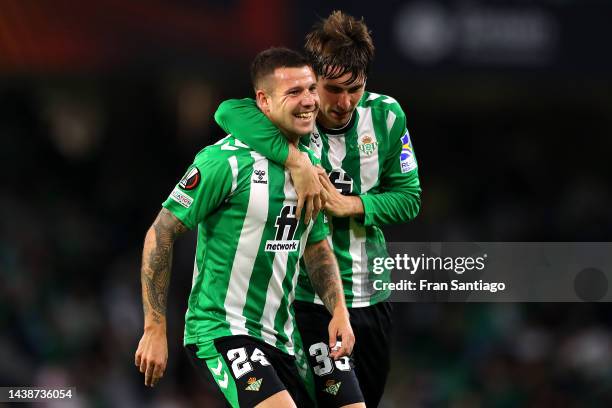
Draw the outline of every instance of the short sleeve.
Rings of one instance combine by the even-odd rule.
[[[325,215],[322,210],[318,215],[311,230],[306,243],[315,243],[327,238],[326,237],[329,235],[329,230],[327,220]]]
[[[200,223],[224,201],[231,192],[232,182],[232,174],[229,163],[224,156],[216,156],[209,151],[204,151],[197,156],[194,162],[187,170],[183,177],[174,188],[167,199],[162,205],[170,211],[191,230]]]

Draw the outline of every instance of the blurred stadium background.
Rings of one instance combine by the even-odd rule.
[[[181,348],[183,316],[191,281],[194,235],[181,239],[176,247],[169,305],[169,365],[165,378],[155,390],[146,389],[132,359],[142,328],[139,270],[143,236],[165,198],[199,149],[223,136],[211,117],[221,99],[249,96],[248,64],[257,51],[272,45],[299,47],[312,22],[338,8],[367,20],[378,51],[367,89],[395,96],[405,109],[420,168],[424,202],[418,219],[407,226],[388,228],[389,241],[611,241],[611,237],[612,57],[610,50],[612,3],[601,0],[396,1],[372,2],[217,0],[134,1],[98,0],[89,2],[0,0],[0,365],[0,385],[77,386],[79,396],[68,407],[218,407],[209,389],[197,380]],[[532,304],[396,304],[396,324],[392,372],[383,407],[612,407],[612,316],[609,304]]]

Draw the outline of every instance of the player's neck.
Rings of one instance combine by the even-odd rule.
[[[334,134],[342,134],[344,133],[353,126],[355,117],[355,112],[354,110],[346,123],[338,127],[333,127],[327,126],[322,122],[318,116],[317,119],[317,123],[318,125],[324,133],[333,135]]]
[[[292,134],[290,135],[286,133],[281,130],[281,132],[290,144],[292,144],[296,147],[299,145],[300,137],[301,136]]]

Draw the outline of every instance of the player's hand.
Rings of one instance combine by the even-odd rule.
[[[351,355],[355,342],[354,334],[350,323],[348,311],[344,307],[344,310],[336,310],[328,326],[329,338],[329,346],[331,351],[330,355],[335,361],[342,357]]]
[[[336,217],[341,217],[358,216],[363,215],[364,210],[362,200],[356,196],[346,196],[341,194],[333,185],[326,174],[319,174],[319,180],[323,188],[323,196],[325,199],[324,209],[330,214]]]
[[[135,364],[145,376],[145,386],[154,387],[161,378],[162,378],[167,365],[168,355],[168,351],[166,333],[165,327],[160,325],[145,330],[143,335],[139,343],[135,356]]]
[[[298,198],[298,202],[296,212],[296,218],[300,218],[304,208],[304,223],[307,224],[313,219],[317,217],[319,212],[324,204],[321,196],[323,188],[319,179],[317,167],[313,166],[307,158],[304,158],[297,167],[289,167],[290,172]]]

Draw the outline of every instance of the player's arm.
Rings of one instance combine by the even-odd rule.
[[[420,210],[421,202],[421,190],[418,172],[418,167],[406,123],[405,114],[397,104],[395,108],[396,119],[389,135],[390,139],[390,148],[384,163],[380,181],[380,192],[372,194],[364,194],[360,196],[364,209],[363,225],[380,225],[401,223],[409,221],[415,218]]]
[[[269,159],[279,164],[283,165],[289,160],[293,161],[296,157],[290,157],[291,148],[288,142],[282,135],[280,131],[258,108],[255,100],[250,98],[242,99],[230,99],[221,103],[214,114],[215,122],[226,132],[237,138]],[[300,152],[294,148],[298,156]]]
[[[290,144],[275,125],[262,113],[253,99],[246,98],[244,99],[232,99],[222,102],[215,113],[215,121],[224,131],[232,135],[269,159],[286,167],[290,172],[298,196],[297,217],[299,218],[305,203],[304,219],[307,224],[311,218],[316,218],[321,206],[321,186],[315,169],[309,160],[294,145]]]
[[[142,258],[141,279],[144,316],[144,333],[139,343],[135,358],[135,363],[145,375],[145,385],[153,387],[163,375],[166,367],[168,356],[166,329],[166,309],[171,268],[174,240],[188,228],[166,208],[162,209],[146,234]]]
[[[339,193],[325,175],[320,175],[320,180],[324,188],[325,208],[327,212],[337,217],[355,217],[363,220],[364,225],[380,225],[406,222],[415,218],[420,209],[420,197],[421,191],[416,161],[407,129],[404,114],[397,105],[396,119],[390,133],[390,147],[389,152],[383,164],[380,181],[380,191],[376,193],[368,193],[357,196],[346,196]]]
[[[355,340],[352,328],[350,324],[349,315],[344,296],[338,265],[335,257],[326,238],[317,242],[307,244],[303,256],[309,278],[315,291],[325,306],[332,315],[328,328],[329,336],[329,346],[332,351],[330,355],[335,359],[351,354]],[[336,350],[336,343],[339,337],[342,346]]]
[[[194,164],[190,166],[182,180],[174,188],[152,225],[146,233],[142,259],[141,277],[144,318],[144,332],[135,355],[135,363],[145,375],[145,385],[154,386],[164,374],[168,357],[166,330],[166,310],[174,241],[177,237],[188,229],[193,229],[212,211],[226,199],[232,188],[232,173],[226,157],[212,147],[197,156]]]
[[[364,214],[363,221],[364,225],[380,225],[401,223],[409,221],[415,218],[420,211],[421,201],[420,195],[421,191],[418,175],[418,170],[416,169],[405,175],[398,170],[389,170],[387,176],[383,176],[382,185],[383,191],[379,193],[362,195],[360,196],[364,209]]]

